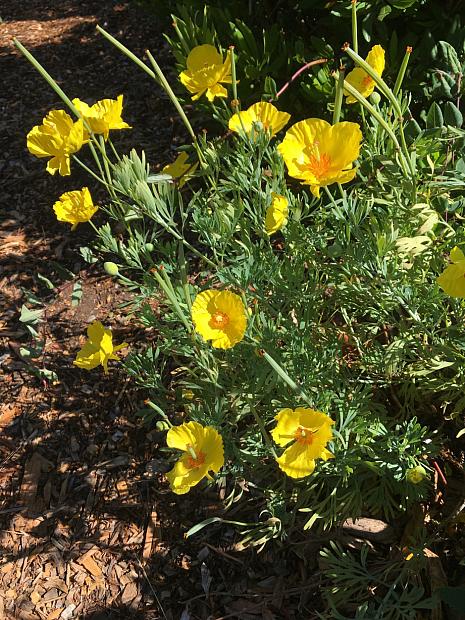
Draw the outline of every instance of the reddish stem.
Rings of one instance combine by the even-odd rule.
[[[278,92],[276,96],[275,101],[283,94],[294,80],[306,70],[311,67],[314,66],[327,63],[329,59],[325,58],[321,58],[316,60],[311,61],[302,66],[298,71],[294,73],[290,79]]]
[[[434,459],[432,462],[434,469],[435,469],[444,485],[446,485],[448,484],[446,479],[441,469],[438,464]]]

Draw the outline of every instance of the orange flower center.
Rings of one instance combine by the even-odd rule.
[[[331,160],[329,156],[325,153],[320,154],[320,153],[309,155],[309,162],[308,167],[310,170],[318,179],[324,176],[328,171],[331,165]]]
[[[367,75],[364,79],[363,77],[362,83],[363,87],[367,88],[375,81],[370,77],[372,76]]]
[[[218,311],[212,314],[211,318],[209,322],[210,326],[215,329],[224,329],[228,324],[230,320],[228,315],[222,312]]]
[[[299,426],[294,435],[294,436],[298,443],[306,445],[309,445],[313,443],[313,436],[316,431],[313,431],[307,428]]]
[[[199,452],[195,452],[195,459],[192,454],[189,454],[186,460],[186,464],[189,469],[193,469],[199,467],[204,464],[206,459],[206,455],[201,451],[197,451]],[[191,446],[187,446],[188,448]]]

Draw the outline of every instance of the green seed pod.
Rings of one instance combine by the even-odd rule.
[[[373,105],[377,105],[379,104],[381,100],[381,96],[378,92],[374,91],[370,96],[370,100]]]
[[[147,252],[153,252],[154,249],[154,245],[151,243],[146,243],[145,248]]]
[[[414,484],[417,484],[423,481],[427,475],[425,468],[420,465],[413,468],[408,469],[406,475],[406,480]]]
[[[119,272],[119,270],[118,265],[113,262],[109,261],[105,262],[104,263],[104,269],[107,274],[111,276],[117,276]]]

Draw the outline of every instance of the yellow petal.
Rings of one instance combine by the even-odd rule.
[[[214,85],[207,89],[206,93],[207,95],[207,99],[211,102],[213,101],[215,97],[226,98],[228,96],[226,88],[225,88],[220,84],[218,83]]]
[[[190,445],[195,448],[199,440],[203,438],[203,427],[198,423],[193,421],[181,425],[170,428],[167,434],[166,440],[169,447],[178,449],[183,451],[187,451],[187,446]]]
[[[271,432],[272,438],[277,445],[284,447],[294,440],[295,433],[297,432],[299,425],[299,417],[295,415],[294,409],[286,408],[280,411],[275,417],[277,424],[275,428]]]
[[[289,476],[293,478],[300,478],[310,475],[314,470],[315,466],[315,462],[309,455],[309,451],[307,446],[299,444],[297,442],[286,449],[282,455],[276,459],[280,469]]]
[[[286,125],[290,118],[290,114],[278,111],[275,106],[267,102],[259,102],[252,105],[247,111],[256,121],[260,121],[266,130],[270,131],[272,137]]]
[[[465,297],[465,260],[457,262],[448,266],[445,270],[437,279],[438,285],[443,289],[445,293],[453,297],[461,298]]]
[[[186,62],[188,70],[194,72],[213,65],[220,65],[224,62],[221,55],[214,46],[207,44],[202,44],[204,45],[197,46],[192,49],[189,54]]]
[[[450,254],[450,261],[453,263],[457,263],[463,261],[465,261],[465,256],[462,250],[455,246],[452,250]]]
[[[235,114],[230,118],[228,125],[229,129],[237,133],[244,132],[248,134],[252,130],[252,126],[254,119],[248,111],[242,111]]]
[[[196,331],[206,340],[212,340],[212,346],[216,348],[230,348],[242,340],[244,336],[247,324],[247,319],[245,309],[241,297],[229,291],[208,290],[197,295],[192,307],[192,317]],[[218,315],[224,315],[224,325],[215,325],[215,317]]]
[[[190,488],[198,484],[206,475],[207,471],[205,466],[191,469],[187,468],[185,462],[187,457],[182,457],[169,472],[167,472],[166,476],[170,484],[170,487],[173,492],[177,494],[184,494],[188,492]]]

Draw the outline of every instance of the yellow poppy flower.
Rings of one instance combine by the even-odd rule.
[[[335,456],[325,447],[332,438],[331,426],[335,423],[326,414],[309,408],[298,407],[294,410],[287,408],[280,411],[276,417],[277,424],[271,433],[274,440],[279,446],[286,447],[291,441],[295,442],[287,448],[277,460],[280,469],[293,478],[300,478],[310,475],[315,469],[315,459],[321,458],[325,461]]]
[[[450,254],[450,260],[452,264],[448,266],[442,274],[436,280],[439,286],[443,289],[445,293],[453,297],[465,298],[465,255],[458,247],[454,247]]]
[[[345,78],[347,82],[357,90],[366,98],[372,94],[377,84],[369,74],[365,70],[360,67],[356,67]],[[370,51],[365,59],[368,64],[372,67],[374,72],[379,76],[381,76],[385,67],[385,50],[379,45],[375,45]],[[346,103],[350,104],[358,101],[353,96],[346,92],[345,93],[347,98]]]
[[[89,221],[98,209],[98,207],[94,206],[89,188],[85,187],[80,190],[67,192],[61,195],[58,201],[56,201],[53,207],[58,220],[72,224],[71,230],[75,229],[79,223],[83,223]]]
[[[186,152],[181,152],[174,162],[163,167],[162,171],[177,180],[180,188],[187,182],[198,167],[198,162],[193,164],[187,163],[188,155]]]
[[[185,494],[205,477],[210,478],[209,471],[216,473],[220,470],[224,463],[223,441],[221,435],[211,426],[204,427],[196,422],[189,422],[170,428],[167,434],[167,446],[181,450],[185,453],[166,475],[172,491],[177,494]]]
[[[70,155],[78,151],[86,141],[84,131],[82,120],[74,122],[70,116],[64,110],[51,110],[43,120],[43,124],[39,126],[34,126],[27,136],[27,147],[30,153],[40,158],[51,157],[46,168],[49,173],[54,175],[58,169],[60,176],[65,176],[70,175]]]
[[[192,49],[187,58],[187,70],[182,72],[179,77],[182,84],[187,88],[190,93],[194,93],[191,100],[198,100],[205,92],[209,101],[213,101],[215,97],[227,98],[227,91],[220,83],[231,83],[231,62],[229,52],[224,63],[222,56],[212,45],[206,44],[196,47]]]
[[[265,224],[266,233],[270,236],[282,228],[287,220],[288,214],[288,200],[283,196],[272,192],[272,202],[266,211]]]
[[[254,123],[261,123],[265,131],[269,132],[272,137],[286,125],[290,118],[290,114],[278,111],[275,106],[267,102],[260,102],[251,106],[245,111],[238,112],[231,117],[229,121],[229,130],[239,133],[244,131],[248,134],[252,130]]]
[[[331,125],[323,120],[311,118],[298,122],[287,131],[282,143],[278,146],[278,150],[283,157],[290,176],[298,179],[301,183],[310,185],[311,192],[319,198],[320,188],[335,183],[347,183],[355,177],[356,173],[353,163],[359,154],[362,135],[359,124],[350,122],[342,122]]]
[[[104,327],[100,321],[95,321],[87,327],[88,340],[78,353],[73,364],[79,367],[87,370],[91,370],[101,364],[103,366],[105,374],[108,374],[108,360],[119,360],[119,358],[115,353],[128,345],[125,342],[114,347],[112,340],[112,330]]]
[[[243,339],[247,324],[246,312],[241,297],[229,291],[207,290],[197,295],[192,306],[192,318],[196,330],[206,341],[211,340],[214,348],[228,349],[232,347]]]
[[[73,99],[73,103],[83,117],[94,134],[103,134],[106,141],[109,135],[109,131],[112,130],[131,128],[122,118],[123,95],[119,95],[116,100],[110,99],[101,100],[90,106],[77,98]]]

